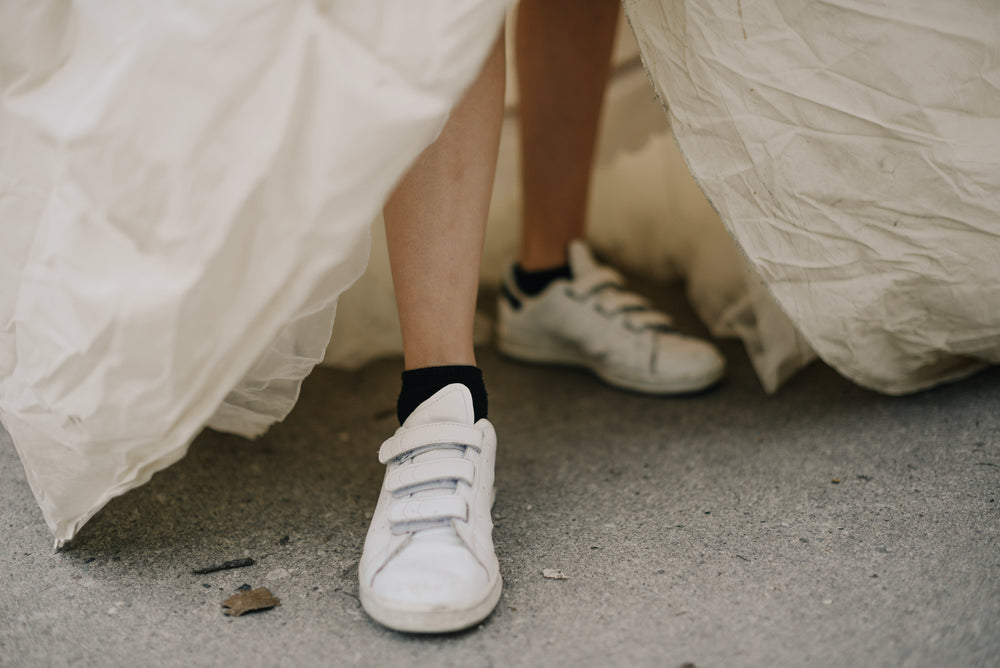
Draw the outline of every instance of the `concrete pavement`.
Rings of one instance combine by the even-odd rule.
[[[704,395],[677,399],[649,398],[610,390],[581,372],[524,366],[481,352],[500,447],[495,537],[506,588],[497,610],[480,628],[448,637],[415,637],[390,632],[367,619],[357,600],[356,564],[382,476],[375,450],[394,429],[399,360],[379,361],[355,373],[320,368],[307,380],[292,416],[255,442],[213,432],[202,433],[185,459],[109,505],[64,549],[56,553],[8,437],[1,431],[0,666],[430,665],[445,666],[997,666],[1000,658],[1000,368],[921,394],[893,399],[858,388],[819,363],[804,371],[773,397],[763,395],[739,343],[722,343],[731,371],[724,385]],[[236,618],[224,617],[220,604],[242,585],[268,586],[282,606]],[[191,570],[242,556],[255,559],[253,566],[196,576]],[[545,579],[545,568],[561,569],[568,580]]]

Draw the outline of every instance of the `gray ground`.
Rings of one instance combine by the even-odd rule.
[[[819,363],[804,371],[774,397],[764,396],[738,343],[723,342],[731,372],[725,385],[702,396],[661,400],[615,392],[578,372],[517,365],[484,350],[480,356],[491,392],[490,413],[500,436],[495,538],[506,587],[497,611],[478,629],[448,637],[414,637],[391,632],[368,620],[357,602],[356,562],[382,477],[375,449],[392,430],[400,361],[381,361],[355,373],[318,369],[306,382],[300,403],[289,418],[255,443],[213,432],[201,434],[184,460],[103,509],[68,547],[56,554],[8,437],[0,430],[0,536],[0,666],[77,665],[203,665],[684,666],[1000,666],[1000,368],[962,382],[905,398],[883,397],[853,385]],[[233,619],[222,615],[221,602],[243,584],[270,587],[282,606]],[[192,569],[249,555],[255,566],[195,576]],[[543,568],[561,569],[569,580],[544,579]]]

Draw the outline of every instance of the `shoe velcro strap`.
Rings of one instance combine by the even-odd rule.
[[[648,300],[634,293],[619,291],[608,291],[595,296],[596,303],[599,311],[604,315],[613,316],[624,313],[626,326],[633,331],[640,331],[646,329],[668,329],[672,327],[674,321],[668,315],[660,311],[655,310]]]
[[[626,312],[626,323],[634,329],[653,329],[670,330],[673,326],[673,321],[670,316],[661,312],[653,310],[644,310],[635,312]]]
[[[423,484],[456,480],[464,482],[471,486],[473,482],[475,473],[475,466],[471,460],[452,458],[420,462],[413,462],[401,465],[389,473],[386,479],[386,487],[391,493],[405,488]]]
[[[428,498],[424,499],[414,498],[393,501],[390,505],[388,512],[388,520],[394,524],[440,520],[452,518],[467,521],[468,517],[468,504],[461,496],[453,495],[452,496]]]
[[[575,294],[579,296],[585,296],[604,288],[613,286],[618,287],[624,285],[624,280],[621,274],[610,268],[602,266],[598,266],[584,275],[574,278],[572,285],[572,289]]]
[[[459,423],[446,423],[438,422],[425,425],[409,428],[387,439],[379,449],[379,460],[383,465],[400,456],[429,445],[442,445],[451,444],[474,447],[478,450],[482,449],[483,433],[475,427]]]

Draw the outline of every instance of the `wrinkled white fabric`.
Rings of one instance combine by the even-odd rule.
[[[827,2],[700,0],[626,0],[625,5],[653,83],[666,102],[673,130],[694,175],[767,288],[821,358],[858,383],[888,393],[910,392],[963,376],[1000,359],[1000,10],[995,3],[962,0],[956,3],[831,0]]]
[[[0,7],[0,415],[18,450],[33,490],[56,540],[65,541],[103,504],[180,458],[204,424],[248,435],[258,434],[292,407],[302,379],[324,354],[339,294],[362,273],[368,253],[369,227],[394,184],[419,152],[435,138],[455,101],[478,71],[502,23],[506,5],[495,0],[366,2],[245,0],[205,3],[159,0],[113,0],[73,3],[11,0]]]

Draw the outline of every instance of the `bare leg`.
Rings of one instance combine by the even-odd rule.
[[[522,182],[524,201],[522,215],[519,265],[529,271],[556,267],[566,263],[566,248],[569,241],[583,236],[586,219],[586,209],[599,116],[610,65],[610,56],[620,4],[619,0],[522,0],[518,9],[516,47],[521,116]]]
[[[472,332],[484,235],[498,149],[503,106],[504,62],[502,42],[497,43],[478,78],[453,111],[438,139],[421,155],[384,207],[389,254],[403,336],[405,369],[398,409],[401,426],[379,451],[387,470],[359,565],[359,595],[363,608],[376,620],[393,629],[414,632],[451,632],[476,624],[491,613],[501,595],[502,580],[492,543],[488,508],[492,497],[496,436],[485,415],[485,389],[475,363]],[[473,371],[479,385],[458,379],[459,371]],[[462,483],[454,480],[459,465]]]
[[[474,365],[473,326],[484,235],[495,170],[503,108],[505,65],[501,38],[484,66],[483,71],[454,110],[437,141],[426,149],[396,189],[384,208],[388,248],[403,339],[405,368],[409,370],[423,367],[449,365]]]
[[[716,382],[724,371],[724,360],[710,344],[669,330],[669,319],[629,291],[607,285],[608,277],[583,244],[574,245],[571,259],[567,246],[584,236],[587,203],[598,127],[618,14],[618,0],[521,0],[517,25],[517,60],[520,91],[523,205],[518,267],[514,267],[498,302],[497,347],[508,356],[535,363],[573,364],[593,371],[606,383],[632,391],[666,395],[701,390]],[[580,292],[553,288],[554,285],[586,287]],[[593,290],[593,285],[606,285],[608,289]]]

